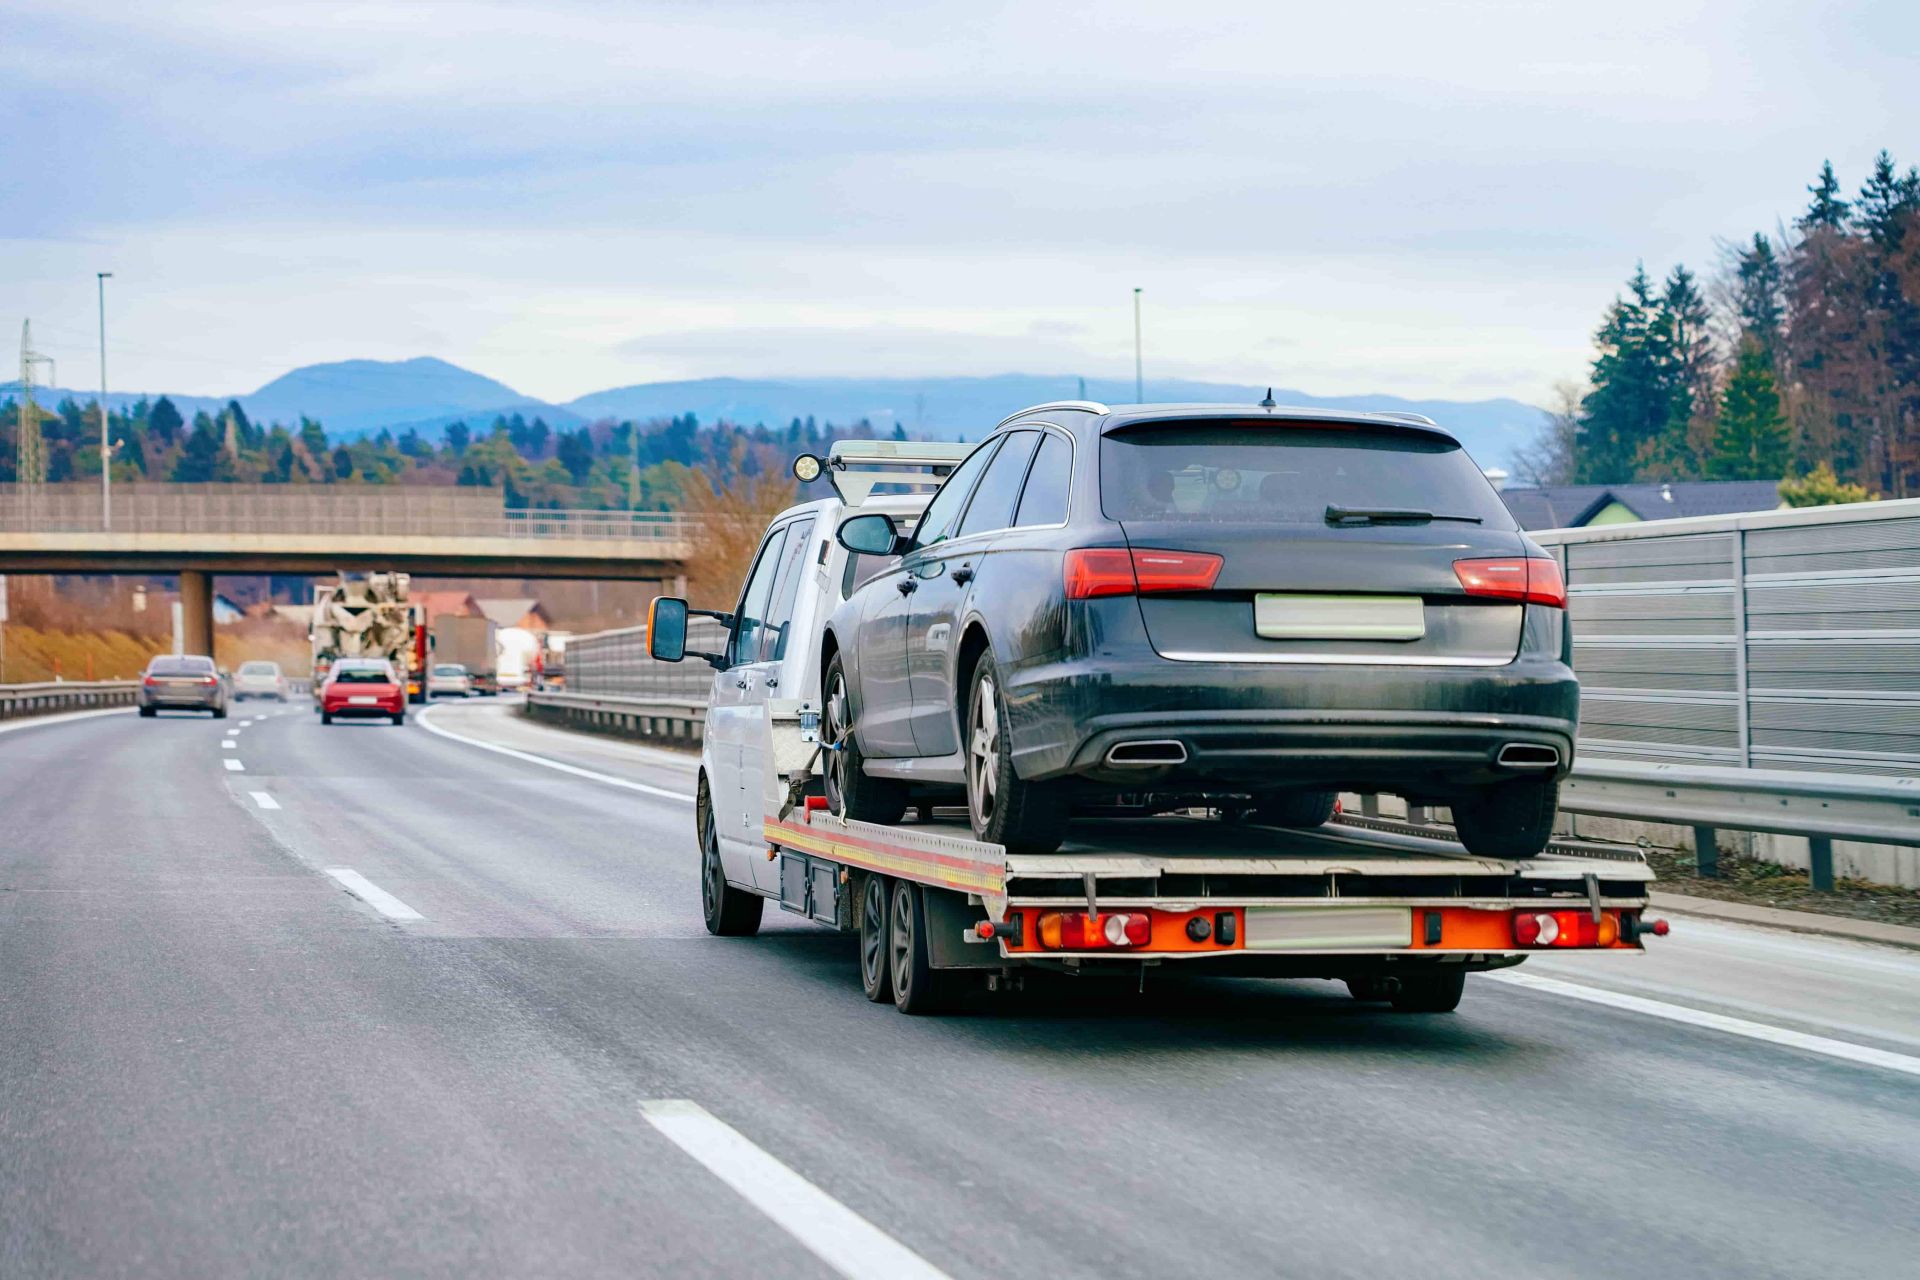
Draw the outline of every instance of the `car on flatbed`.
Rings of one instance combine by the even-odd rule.
[[[908,769],[906,805],[887,822],[863,821],[829,799],[834,771],[849,767],[852,724],[834,720],[827,620],[867,583],[898,572],[897,558],[848,544],[847,525],[879,511],[901,531],[929,517],[925,488],[946,478],[971,450],[964,447],[840,441],[826,460],[802,457],[795,472],[803,480],[826,473],[837,495],[791,507],[772,520],[731,610],[694,610],[680,597],[656,597],[647,622],[648,653],[658,661],[705,660],[713,668],[693,814],[705,924],[717,936],[756,934],[767,902],[858,937],[863,992],[912,1014],[946,1009],[971,986],[1016,987],[1032,969],[1138,978],[1163,965],[1201,965],[1206,973],[1344,980],[1354,997],[1413,1013],[1452,1010],[1470,973],[1517,964],[1537,950],[1638,952],[1665,924],[1643,919],[1651,871],[1633,850],[1613,856],[1490,857],[1439,839],[1330,823],[1307,829],[1269,824],[1262,813],[1207,803],[1088,806],[1053,851],[1030,851],[978,837],[941,777],[923,787]],[[698,613],[718,621],[719,648],[687,650],[689,617]],[[891,679],[911,686],[913,658],[901,651]]]
[[[1578,700],[1559,564],[1524,535],[1487,479],[1450,434],[1416,415],[1213,405],[1104,406],[1075,402],[1035,407],[1005,421],[953,471],[910,536],[880,512],[849,519],[840,534],[850,548],[889,557],[890,565],[835,610],[822,643],[828,735],[847,744],[826,776],[835,811],[880,824],[896,819],[916,794],[967,804],[976,836],[1030,854],[1057,847],[1075,810],[1145,793],[1173,806],[1214,805],[1282,826],[1317,827],[1331,816],[1336,792],[1392,790],[1417,805],[1450,807],[1467,848],[1494,857],[1535,855],[1550,836],[1559,779],[1571,768]]]

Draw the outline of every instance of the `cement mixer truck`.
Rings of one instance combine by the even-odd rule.
[[[315,585],[310,638],[312,649],[313,696],[318,709],[321,689],[333,660],[345,657],[384,658],[392,662],[410,688],[423,684],[427,658],[423,606],[409,601],[409,575],[404,573],[372,573],[361,575],[342,574],[338,583]]]

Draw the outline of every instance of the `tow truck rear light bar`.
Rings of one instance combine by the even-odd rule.
[[[1150,915],[1145,912],[1090,913],[1086,912],[1048,912],[1040,915],[1037,924],[1038,941],[1044,949],[1076,951],[1118,949],[1144,946],[1151,940],[1152,924]]]
[[[1217,554],[1162,549],[1105,547],[1076,549],[1066,552],[1064,570],[1066,593],[1069,600],[1168,592],[1203,591],[1212,589],[1224,562]]]

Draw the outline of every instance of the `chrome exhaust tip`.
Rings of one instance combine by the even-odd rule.
[[[1177,740],[1144,740],[1116,744],[1106,753],[1105,762],[1108,766],[1119,768],[1152,768],[1183,764],[1188,760],[1188,754],[1184,744]]]
[[[1511,743],[1501,746],[1495,761],[1504,768],[1524,770],[1539,770],[1556,768],[1560,763],[1560,754],[1556,747],[1527,743]]]

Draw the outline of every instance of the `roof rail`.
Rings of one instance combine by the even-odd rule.
[[[863,505],[877,485],[885,484],[933,488],[943,482],[948,472],[967,457],[977,444],[881,440],[847,439],[835,441],[829,448],[825,471],[841,501],[850,508]]]
[[[1066,409],[1097,414],[1105,414],[1110,412],[1110,407],[1103,403],[1086,400],[1064,400],[1041,403],[1021,410],[1003,419],[996,427],[1004,425],[1028,414],[1043,410]]]

